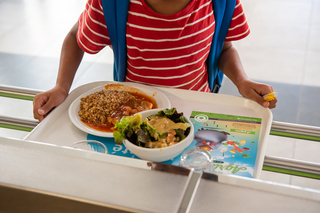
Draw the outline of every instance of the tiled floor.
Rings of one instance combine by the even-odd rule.
[[[241,0],[251,29],[251,34],[245,39],[234,43],[238,50],[244,66],[249,77],[257,81],[271,84],[279,94],[278,107],[272,110],[275,121],[303,124],[307,125],[320,126],[320,29],[320,0]],[[84,7],[86,0],[0,0],[0,84],[43,90],[47,90],[54,86],[58,68],[60,49],[65,35],[77,19]],[[266,154],[320,163],[320,143],[280,137],[270,136]],[[103,79],[112,81],[112,53],[109,48],[96,55],[85,55],[75,79],[72,88],[75,88],[82,84]],[[4,98],[0,98],[0,115],[6,115],[32,118],[32,102],[22,101]],[[320,189],[320,181],[262,171],[262,179],[305,187]],[[224,94],[239,95],[237,90],[227,77],[220,92]],[[0,128],[0,135],[9,137],[24,138],[27,133]]]

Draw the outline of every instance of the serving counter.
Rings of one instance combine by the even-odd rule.
[[[200,174],[181,167],[172,166],[167,164],[155,163],[139,160],[73,149],[67,147],[23,140],[0,138],[0,212],[120,212],[229,212],[233,211],[242,212],[284,212],[299,213],[304,211],[311,212],[318,212],[320,208],[320,191],[284,185],[253,179],[209,173]]]

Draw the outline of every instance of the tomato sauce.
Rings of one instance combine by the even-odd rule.
[[[87,123],[82,121],[82,123],[83,123],[87,126],[93,129],[103,132],[107,132],[112,133],[114,130],[114,125],[110,124],[103,125],[101,124]]]
[[[132,93],[133,92],[128,92],[137,98],[138,99],[146,101],[151,102],[153,105],[152,109],[157,109],[158,107],[158,106],[154,98],[151,97],[146,95],[138,94],[138,92]]]

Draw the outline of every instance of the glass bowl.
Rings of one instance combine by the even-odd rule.
[[[84,140],[75,143],[70,146],[70,147],[83,150],[92,151],[96,152],[103,153],[107,154],[108,152],[107,147],[102,143],[98,141],[92,140]]]
[[[212,163],[212,157],[210,153],[203,149],[199,148],[194,148],[186,150],[182,153],[180,161],[180,166],[182,166],[190,169],[194,169],[195,172],[200,172],[204,171],[210,167]]]

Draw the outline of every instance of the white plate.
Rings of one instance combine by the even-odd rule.
[[[107,137],[113,137],[113,133],[109,133],[96,130],[87,126],[80,121],[80,117],[78,114],[79,109],[80,105],[80,99],[89,95],[95,92],[101,91],[101,90],[105,89],[104,85],[97,87],[90,90],[84,93],[74,100],[70,106],[68,111],[69,115],[70,118],[73,124],[81,130],[87,133],[98,136]],[[159,109],[160,108],[171,108],[171,105],[168,98],[159,90],[155,88],[135,83],[123,82],[106,82],[106,84],[110,83],[117,84],[117,83],[134,87],[144,92],[148,95],[154,97],[157,103]]]

